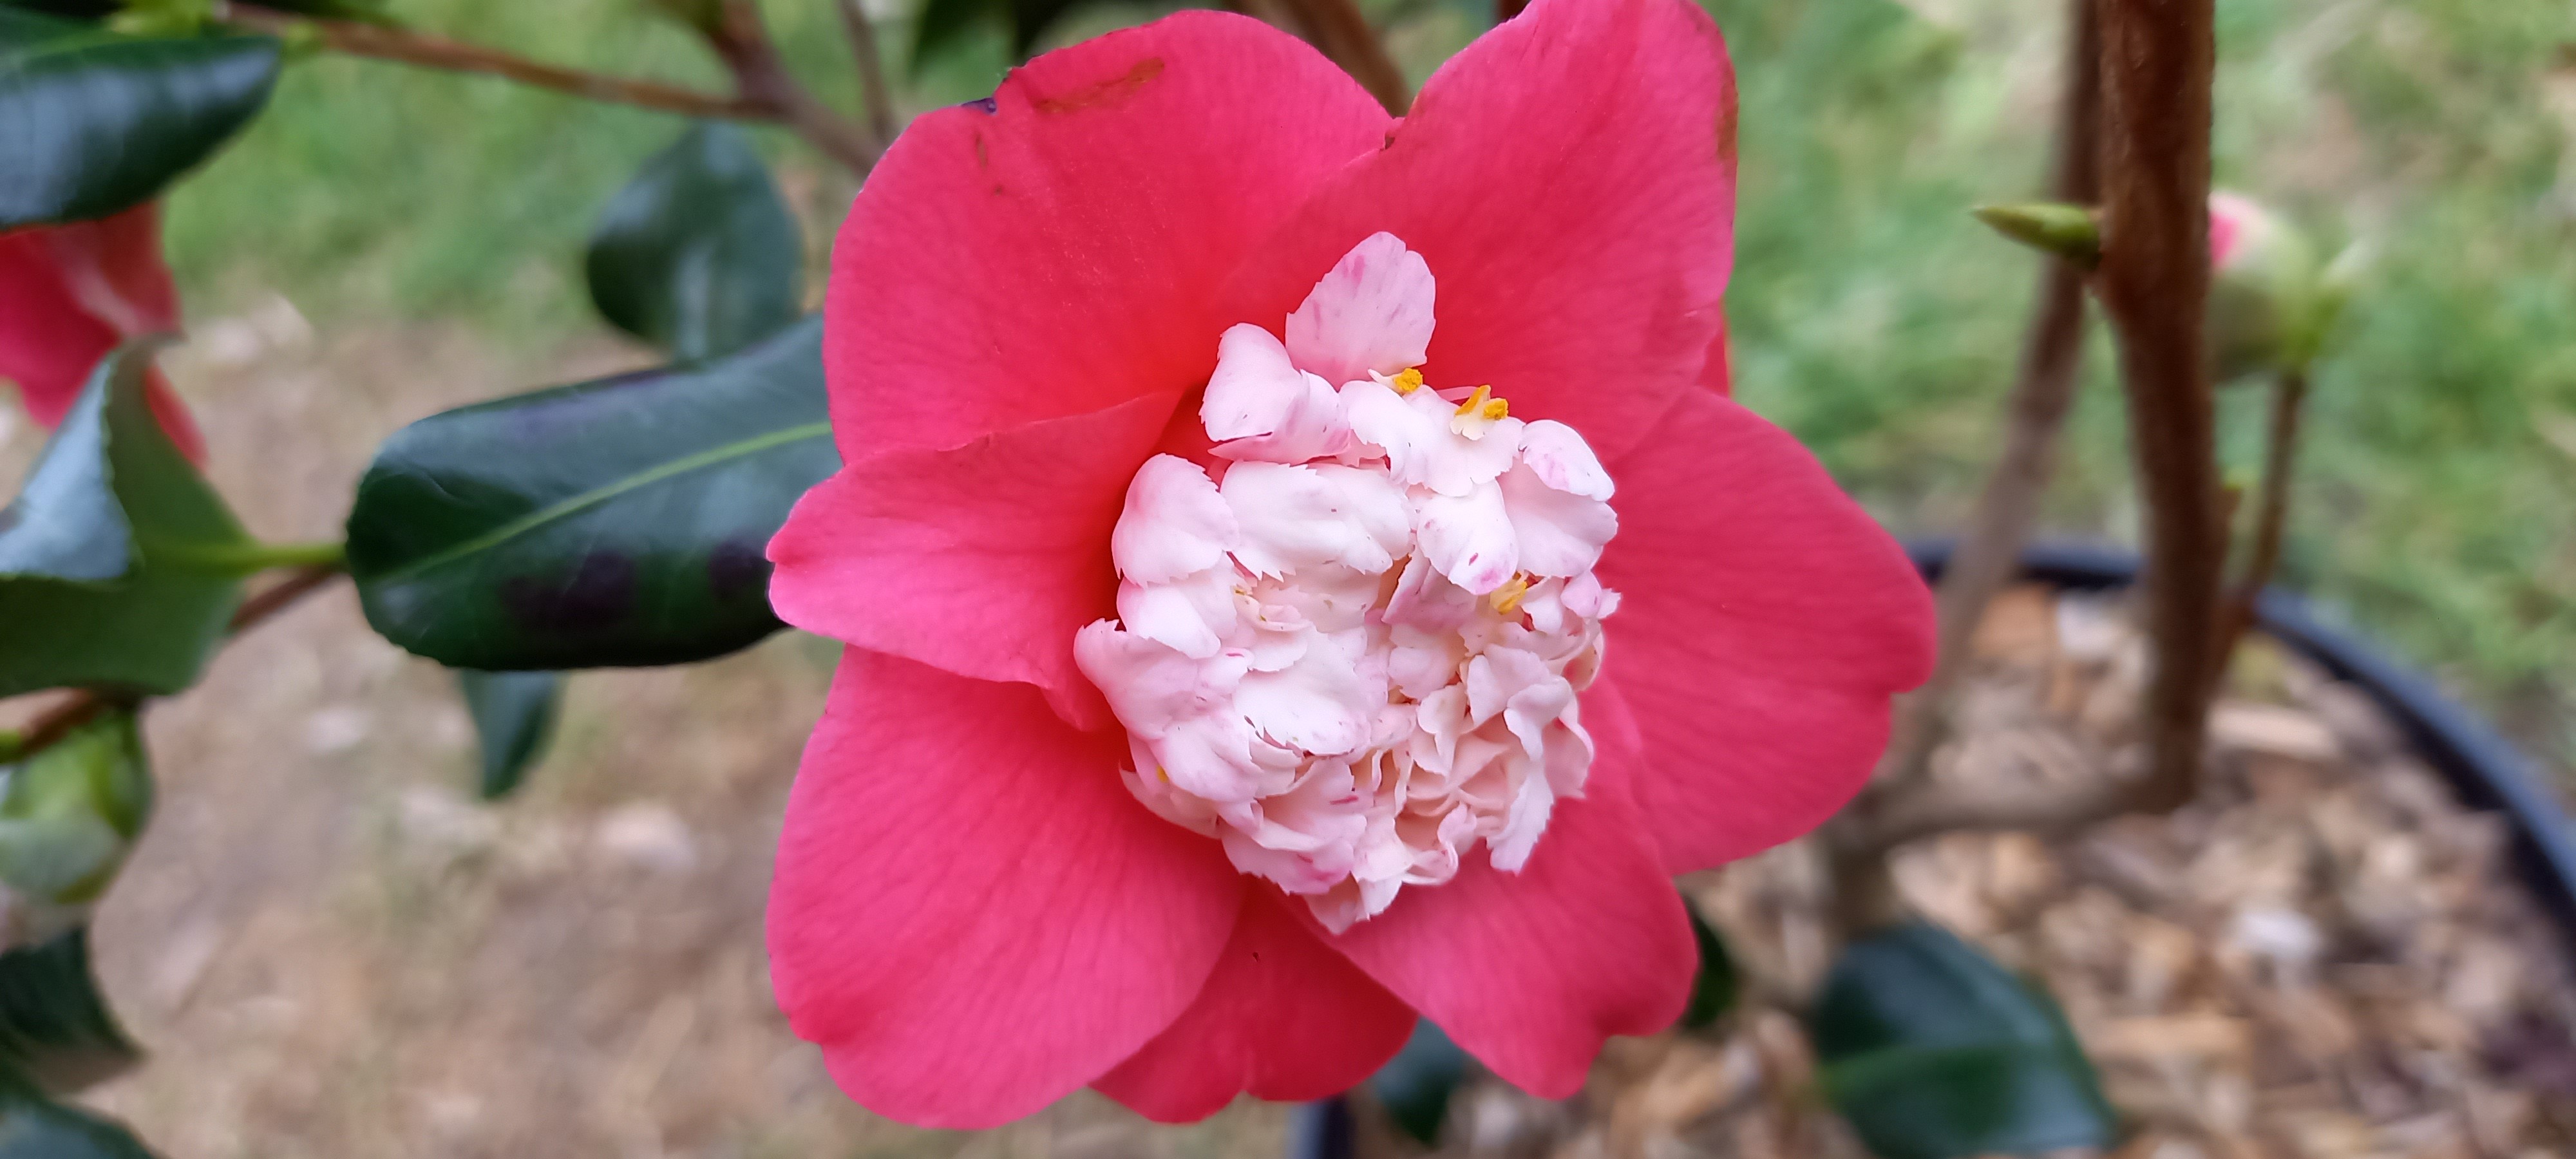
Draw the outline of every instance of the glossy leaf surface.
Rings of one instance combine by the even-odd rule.
[[[236,607],[246,559],[257,547],[152,415],[144,381],[151,348],[136,343],[103,361],[47,446],[19,496],[0,515],[0,653],[0,697],[51,687],[86,685],[157,694],[178,691],[193,682]]]
[[[480,755],[479,794],[486,800],[502,798],[516,789],[529,769],[542,757],[559,716],[564,676],[556,671],[490,672],[461,669],[456,672],[462,696],[477,730]]]
[[[593,303],[611,323],[690,361],[731,352],[792,324],[801,312],[803,250],[796,223],[744,131],[729,125],[705,122],[690,127],[676,143],[649,159],[608,204],[590,240],[585,263]]]
[[[0,6],[0,228],[102,217],[143,202],[210,155],[264,106],[278,74],[281,49],[276,38],[225,32],[183,36],[126,36],[94,24]]]
[[[2054,1002],[1951,933],[1920,923],[1894,927],[1854,942],[1833,966],[1821,992],[1811,1025],[1826,1092],[1874,1153],[1884,1159],[1941,1159],[1984,1154],[2030,1154],[2063,1148],[2107,1146],[2116,1136],[2117,1121],[2073,1032]]]
[[[1369,1090],[1403,1133],[1427,1145],[1435,1145],[1453,1097],[1466,1078],[1469,1056],[1429,1019],[1419,1019],[1405,1046],[1368,1081]]]
[[[37,1089],[57,1096],[74,1092],[119,1073],[141,1057],[108,1009],[90,961],[87,927],[71,929],[40,943],[16,947],[0,954],[0,1084],[20,1090]]]
[[[1738,975],[1730,954],[1722,938],[1685,897],[1686,904],[1699,954],[1699,967],[1691,997],[1678,1025],[1696,1030],[1711,1025],[1734,1006],[1738,989]]]
[[[838,469],[822,379],[819,320],[810,319],[747,350],[698,366],[663,369],[541,391],[447,412],[416,423],[387,440],[363,478],[349,523],[348,557],[371,625],[397,645],[454,667],[501,671],[679,663],[710,658],[754,643],[780,626],[768,604],[766,545],[802,492]]]
[[[152,1159],[152,1153],[124,1126],[79,1108],[22,1095],[0,1096],[0,1159]]]

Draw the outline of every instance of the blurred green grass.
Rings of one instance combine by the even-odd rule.
[[[2285,208],[2329,245],[2360,238],[2373,248],[2376,272],[2317,374],[2285,577],[2427,664],[2563,763],[2576,749],[2576,191],[2576,9],[2561,0],[2220,0],[2219,180]],[[2056,63],[2057,4],[2023,0],[1706,0],[1730,36],[1741,80],[1743,178],[1732,317],[1740,395],[1799,434],[1898,530],[1935,532],[1960,524],[1993,444],[2033,277],[2032,262],[1966,217],[1969,204],[2032,195],[2039,185]],[[375,62],[318,57],[295,65],[259,125],[173,199],[168,228],[174,259],[201,315],[282,291],[322,325],[422,318],[458,322],[532,349],[595,325],[578,281],[579,250],[592,213],[640,160],[680,131],[671,117]],[[714,87],[721,73],[690,38],[635,0],[394,0],[404,20],[553,61]],[[2047,522],[2061,533],[2128,539],[2136,518],[2105,342],[2098,333]],[[766,11],[792,63],[828,99],[847,104],[852,89],[828,0],[767,0]],[[1417,79],[1482,26],[1477,0],[1393,0],[1373,6]],[[851,186],[803,147],[763,129],[791,197],[814,224],[816,260]],[[997,34],[909,78],[905,103],[925,107],[987,92],[1005,62]],[[2250,466],[2259,436],[2259,392],[2236,389],[2222,403],[2228,459]],[[1154,7],[1117,3],[1083,12],[1047,39],[1058,42],[1152,15]]]

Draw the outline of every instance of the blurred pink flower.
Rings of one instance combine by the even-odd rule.
[[[156,205],[148,203],[103,219],[0,233],[0,377],[16,382],[24,406],[40,425],[57,426],[99,361],[125,339],[177,329],[180,311],[171,277],[161,260]],[[189,416],[157,369],[151,372],[151,403],[165,430],[191,459],[202,458],[202,439]]]
[[[1790,437],[1728,399],[1721,299],[1731,254],[1735,94],[1718,30],[1687,0],[1541,0],[1449,61],[1399,122],[1305,44],[1247,18],[1194,11],[1038,58],[986,101],[925,116],[896,143],[858,196],[836,251],[824,349],[845,470],[807,494],[770,548],[782,617],[850,644],[789,802],[768,917],[774,983],[792,1024],[858,1102],[908,1123],[981,1128],[1022,1116],[1087,1083],[1157,1120],[1202,1118],[1237,1096],[1313,1099],[1359,1083],[1427,1016],[1505,1079],[1548,1097],[1572,1094],[1606,1036],[1661,1030],[1685,1005],[1697,955],[1671,876],[1744,856],[1809,830],[1856,792],[1885,741],[1889,697],[1929,671],[1931,602],[1901,551]]]

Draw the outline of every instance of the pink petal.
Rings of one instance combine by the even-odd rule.
[[[1919,684],[1930,673],[1934,638],[1931,596],[1899,547],[1789,435],[1729,400],[1695,391],[1673,409],[1656,438],[1612,465],[1621,530],[1600,561],[1598,576],[1625,600],[1607,629],[1612,640],[1603,678],[1632,712],[1645,751],[1633,790],[1672,872],[1704,868],[1747,855],[1811,830],[1858,791],[1884,744],[1891,695]]]
[[[1207,380],[1226,326],[1251,319],[1217,310],[1219,283],[1324,177],[1381,142],[1389,119],[1353,81],[1300,40],[1243,16],[1188,12],[1046,55],[1013,72],[991,99],[918,118],[868,177],[839,236],[827,306],[826,361],[844,455],[853,460],[887,447],[944,447],[1033,420],[1094,411],[1145,393],[1190,389]],[[1266,316],[1275,325],[1295,300]]]
[[[1372,373],[1390,377],[1423,363],[1434,331],[1435,280],[1422,258],[1391,233],[1371,234],[1341,258],[1286,320],[1286,349],[1299,367],[1337,385],[1368,379]]]
[[[124,339],[175,330],[179,323],[178,301],[170,273],[161,260],[156,205],[148,203],[104,219],[0,233],[0,378],[15,382],[29,415],[48,428],[58,424],[98,362]],[[148,399],[165,430],[191,460],[203,459],[203,438],[158,370],[151,373]]]
[[[1436,73],[1384,147],[1329,181],[1227,286],[1228,318],[1263,320],[1294,308],[1356,243],[1383,230],[1423,256],[1438,284],[1438,320],[1425,373],[1438,386],[1492,385],[1519,416],[1567,421],[1611,457],[1641,438],[1677,395],[1701,377],[1722,320],[1718,310],[1732,251],[1734,81],[1718,32],[1707,16],[1685,0],[1538,0],[1526,12],[1475,41]]]
[[[1517,875],[1496,870],[1483,856],[1471,856],[1453,880],[1436,887],[1403,890],[1389,910],[1327,941],[1510,1083],[1545,1098],[1572,1096],[1607,1036],[1652,1034],[1670,1026],[1685,1006],[1698,958],[1684,909],[1618,779],[1597,766],[1584,798],[1560,800],[1528,863]]]
[[[1016,1119],[1097,1078],[1165,1030],[1199,995],[1237,917],[1244,885],[1213,842],[1154,816],[1120,783],[1124,746],[1114,733],[1074,733],[1028,687],[969,680],[901,659],[848,650],[823,719],[808,747],[788,804],[767,921],[774,988],[796,1034],[819,1045],[838,1085],[870,1110],[916,1125],[979,1129]]]
[[[1073,637],[1084,625],[1114,613],[1116,582],[1109,547],[1127,486],[1160,436],[1179,396],[1161,393],[1101,411],[1022,425],[951,450],[903,449],[856,460],[802,497],[769,547],[772,604],[784,620],[810,631],[978,679],[1036,684],[1067,719],[1087,729],[1109,724],[1106,707],[1073,665]]]
[[[1199,998],[1170,1028],[1094,1085],[1140,1114],[1162,1122],[1195,1122],[1224,1107],[1239,1091],[1277,1101],[1311,1100],[1339,1093],[1361,1083],[1402,1047],[1415,1021],[1411,1009],[1325,946],[1294,917],[1273,889],[1249,888],[1234,932]]]

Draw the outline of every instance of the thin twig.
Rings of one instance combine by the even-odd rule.
[[[60,742],[81,726],[111,710],[132,709],[140,700],[128,694],[81,689],[71,692],[37,715],[18,739],[13,759],[23,759]],[[235,636],[269,619],[345,573],[342,567],[333,563],[299,567],[282,580],[242,602],[228,623],[228,636]]]
[[[2304,368],[2283,371],[2273,390],[2265,458],[2257,508],[2257,526],[2248,561],[2227,602],[2214,651],[2214,661],[2221,669],[2212,675],[2214,682],[2255,619],[2258,601],[2274,575],[2283,546],[2291,476],[2308,382]]]
[[[754,0],[722,0],[719,26],[708,34],[710,47],[734,74],[744,99],[775,110],[780,120],[810,144],[858,174],[868,171],[885,143],[824,105],[792,77],[771,41]]]
[[[2210,166],[2213,0],[2103,0],[2100,14],[2104,53],[2104,247],[2095,287],[2118,343],[2135,469],[2145,505],[2147,627],[2153,665],[2142,714],[2149,752],[2141,807],[2167,811],[2191,799],[2197,788],[2207,722],[2224,550],[2214,446],[2214,403],[2202,323],[2209,278],[2206,211]]]
[[[326,48],[347,54],[449,71],[498,76],[525,84],[595,100],[633,105],[696,117],[744,120],[778,120],[780,111],[749,99],[716,95],[657,82],[611,76],[540,63],[504,51],[387,25],[309,17],[246,3],[232,2],[220,5],[218,18],[229,25],[278,35],[305,28]]]
[[[2085,334],[2085,273],[2060,259],[2043,257],[2036,299],[2007,406],[2006,443],[1988,476],[1968,529],[1951,555],[1937,590],[1939,637],[1936,668],[1926,684],[1900,702],[1890,745],[1872,784],[1887,788],[1912,784],[1943,737],[1951,700],[1968,660],[1973,635],[1993,597],[2018,570],[2018,558],[2055,465],[2058,438],[2075,393]],[[2054,143],[2049,197],[2060,204],[2089,205],[2099,196],[2100,45],[2093,0],[2069,0],[2068,51]]]
[[[840,0],[839,7],[860,81],[864,116],[876,139],[877,150],[881,154],[899,132],[899,126],[879,44],[873,25],[861,0]]]
[[[1283,0],[1305,32],[1321,51],[1351,75],[1393,115],[1403,116],[1411,103],[1409,85],[1354,0]]]
[[[710,45],[734,73],[740,92],[731,98],[664,83],[606,75],[541,63],[505,51],[389,25],[303,16],[237,0],[224,0],[217,18],[236,27],[282,35],[305,29],[326,48],[353,55],[449,71],[502,77],[519,83],[594,100],[625,104],[696,117],[781,123],[817,149],[861,173],[878,155],[863,131],[834,114],[793,81],[771,47],[754,10],[746,21],[735,11],[743,5],[728,2],[723,29],[709,33]]]

